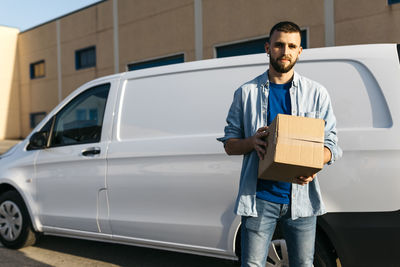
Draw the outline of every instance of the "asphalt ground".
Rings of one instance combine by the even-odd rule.
[[[18,250],[12,250],[5,248],[0,244],[0,267],[15,267],[19,266],[36,267],[61,266],[62,267],[91,267],[95,266],[104,267],[127,266],[138,267],[192,267],[201,267],[205,266],[210,267],[238,267],[238,263],[233,261],[201,256],[160,250],[101,242],[49,236],[43,236],[36,245]]]

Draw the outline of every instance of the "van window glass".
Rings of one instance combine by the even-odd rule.
[[[110,84],[103,84],[87,90],[76,97],[69,103],[57,114],[52,135],[51,146],[60,146],[99,142],[101,137],[101,133],[105,108],[110,87]]]

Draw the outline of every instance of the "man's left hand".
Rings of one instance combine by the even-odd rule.
[[[312,175],[307,177],[303,176],[301,176],[295,179],[295,183],[302,185],[306,185],[307,184],[314,180],[314,179],[316,176],[316,174],[314,174]]]

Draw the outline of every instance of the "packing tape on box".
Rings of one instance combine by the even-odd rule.
[[[279,139],[279,143],[288,144],[292,143],[296,141],[298,141],[302,142],[302,146],[303,144],[306,145],[320,144],[324,144],[324,142],[323,141],[311,140],[304,138],[291,138],[284,136],[279,136],[276,138],[274,138],[274,144],[277,144]]]

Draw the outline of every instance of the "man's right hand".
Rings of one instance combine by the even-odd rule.
[[[263,159],[266,152],[267,143],[266,139],[268,135],[267,128],[269,127],[265,126],[258,129],[256,133],[252,136],[248,138],[244,139],[230,139],[226,142],[225,146],[225,150],[228,155],[241,155],[249,153],[254,150],[256,151],[259,158]]]
[[[264,159],[267,147],[267,143],[266,139],[268,135],[267,129],[269,128],[266,126],[259,128],[255,134],[251,138],[252,145],[255,150],[256,150],[258,156],[261,160]]]

